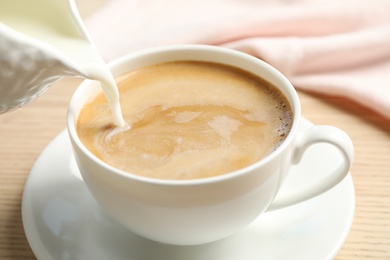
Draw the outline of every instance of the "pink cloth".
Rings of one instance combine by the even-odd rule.
[[[257,56],[275,67],[288,77],[295,87],[303,90],[331,95],[345,96],[378,112],[390,119],[390,0],[384,0],[277,0],[201,0],[191,1],[169,0],[109,0],[104,6],[86,20],[86,27],[92,39],[103,56],[108,61],[130,52],[147,47],[183,43],[196,43],[218,45],[236,49]]]

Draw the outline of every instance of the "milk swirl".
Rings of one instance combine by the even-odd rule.
[[[125,121],[131,124],[131,129],[118,130],[111,122],[110,109],[103,94],[97,96],[80,111],[77,124],[77,132],[84,145],[99,158],[117,168],[132,174],[161,179],[191,179],[215,176],[241,169],[262,159],[275,149],[286,137],[292,125],[292,112],[287,100],[278,90],[269,83],[254,75],[236,68],[216,63],[185,61],[178,61],[147,66],[125,74],[116,79],[120,93],[120,100]]]

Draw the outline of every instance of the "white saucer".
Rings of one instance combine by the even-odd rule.
[[[297,205],[264,214],[244,230],[224,240],[200,246],[174,246],[161,244],[144,239],[132,233],[109,217],[96,203],[87,190],[77,170],[66,131],[63,131],[49,144],[38,159],[30,174],[25,187],[22,204],[23,223],[27,238],[34,253],[38,259],[107,260],[123,260],[183,260],[233,260],[286,259],[293,260],[332,259],[343,244],[350,229],[353,218],[355,197],[353,183],[350,174],[336,187],[321,196]],[[341,160],[339,155],[329,145],[321,145],[312,146],[304,156],[302,164],[293,168],[283,188],[295,187],[311,179],[320,178],[323,173],[336,166]],[[308,127],[311,123],[304,119],[301,127]]]

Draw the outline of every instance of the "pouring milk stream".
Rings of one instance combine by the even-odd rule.
[[[115,125],[120,127],[125,126],[119,102],[119,95],[114,78],[87,34],[77,10],[74,0],[36,0],[32,1],[18,0],[0,0],[0,114],[24,105],[35,99],[49,88],[52,83],[65,77],[80,77],[100,81],[104,92],[111,108]]]

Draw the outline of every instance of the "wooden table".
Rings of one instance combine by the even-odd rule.
[[[354,182],[356,194],[356,210],[353,225],[345,243],[335,259],[342,260],[377,259],[390,259],[390,121],[379,115],[344,98],[320,96],[316,96],[299,92],[302,103],[303,115],[315,124],[328,124],[336,126],[347,132],[351,137],[355,146],[355,161],[351,171]],[[80,80],[72,79],[67,79],[53,85],[50,90],[37,100],[23,108],[4,114],[0,116],[0,259],[35,259],[24,233],[21,215],[21,199],[26,179],[35,161],[44,148],[59,132],[65,128],[65,120],[67,105],[71,96]],[[94,2],[90,1],[78,1],[82,17],[93,11],[99,1]]]

